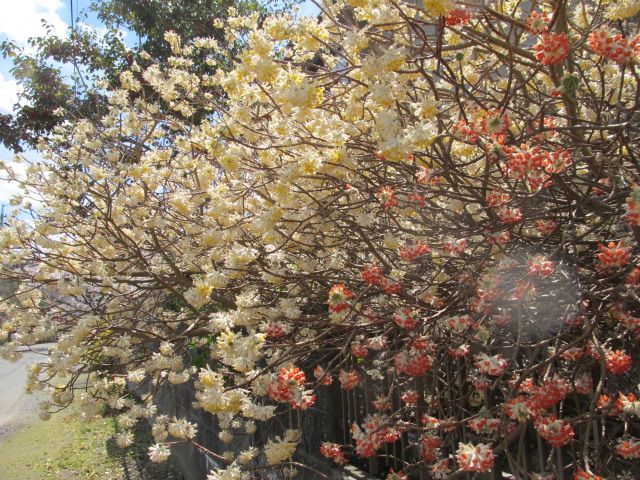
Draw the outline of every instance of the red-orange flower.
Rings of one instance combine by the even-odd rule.
[[[570,48],[569,43],[569,39],[566,33],[542,33],[539,43],[534,46],[535,54],[536,59],[544,65],[553,65],[563,62],[568,55]]]
[[[561,447],[569,443],[574,436],[574,431],[570,424],[564,419],[560,420],[553,416],[540,418],[535,424],[535,427],[539,435],[551,445],[555,447]]]
[[[606,354],[606,367],[609,372],[616,374],[623,374],[627,372],[631,367],[633,363],[631,356],[627,354],[621,350],[616,350],[612,352]]]
[[[465,471],[486,472],[491,471],[495,457],[490,445],[484,444],[479,444],[477,445],[460,443],[456,455],[457,460],[461,470]]]
[[[620,240],[617,245],[615,242],[610,242],[606,247],[601,244],[597,245],[601,253],[595,254],[599,261],[599,263],[596,267],[598,270],[607,271],[615,268],[622,267],[628,264],[630,260],[631,248],[624,246],[624,241]]]

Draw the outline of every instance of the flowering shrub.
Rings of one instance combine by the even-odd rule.
[[[234,64],[220,63],[216,41],[204,38],[185,45],[171,32],[166,37],[173,54],[168,66],[134,65],[110,92],[106,116],[96,125],[82,120],[59,128],[52,142],[41,142],[43,161],[29,165],[20,181],[25,193],[13,201],[35,217],[27,223],[17,216],[0,233],[0,276],[20,282],[18,293],[2,301],[1,354],[8,359],[54,334],[50,360],[30,367],[28,389],[50,391],[42,416],[68,406],[75,396],[89,412],[105,405],[116,411],[123,429],[116,442],[126,449],[134,423],[151,418],[156,444],[148,451],[155,462],[165,460],[176,441],[201,446],[195,424],[157,412],[154,395],[162,387],[193,382],[194,406],[217,416],[228,452],[210,452],[220,464],[209,479],[251,478],[256,469],[314,469],[294,460],[305,418],[327,392],[339,392],[355,418],[315,449],[339,464],[376,457],[398,478],[457,478],[465,472],[501,472],[511,477],[582,478],[636,476],[639,354],[638,159],[640,155],[635,44],[637,2],[557,2],[552,5],[493,1],[480,8],[439,0],[420,3],[350,0],[322,4],[322,20],[284,16],[235,18],[215,27],[247,42]],[[206,58],[216,74],[195,74],[193,57]],[[279,431],[254,435],[262,421]]]
[[[632,61],[633,57],[638,50],[638,37],[630,42],[619,34],[609,36],[605,30],[597,30],[590,33],[589,38],[589,47],[595,52],[619,64],[626,64]]]
[[[287,402],[295,409],[305,410],[315,403],[316,398],[314,394],[309,391],[304,389],[306,378],[305,374],[298,367],[290,367],[288,368],[282,368],[275,381],[269,384],[268,389],[269,397],[274,400],[281,402]]]
[[[340,445],[333,443],[325,442],[321,444],[320,450],[321,454],[328,458],[332,459],[339,464],[343,464],[347,461],[344,454],[341,450]]]
[[[473,445],[471,444],[463,444],[461,443],[456,454],[456,458],[461,470],[465,471],[486,472],[491,471],[495,456],[492,451],[490,445],[484,444]]]
[[[560,63],[565,60],[570,51],[569,40],[567,34],[563,32],[555,34],[542,33],[538,44],[534,45],[535,55],[536,59],[544,65],[555,65]]]
[[[561,447],[569,443],[574,436],[574,431],[570,424],[567,423],[566,420],[559,420],[553,416],[550,417],[542,418],[536,421],[536,429],[539,435],[551,445],[555,447]]]

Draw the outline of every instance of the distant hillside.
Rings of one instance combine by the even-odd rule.
[[[4,299],[12,294],[16,291],[18,287],[18,283],[14,281],[0,280],[0,300]]]

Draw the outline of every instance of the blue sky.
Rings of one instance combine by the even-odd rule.
[[[28,38],[45,35],[45,30],[41,23],[43,19],[53,27],[54,34],[61,36],[67,35],[67,30],[71,22],[71,2],[73,2],[74,17],[89,7],[91,0],[4,0],[0,14],[0,42],[8,39],[17,43],[20,47],[28,49]],[[11,76],[11,62],[7,59],[0,58],[0,113],[4,114],[11,113],[19,97],[19,86]],[[18,193],[18,187],[3,180],[0,171],[0,205],[7,205],[10,197]],[[310,1],[306,0],[300,9],[303,15],[317,15],[318,9]],[[0,145],[0,160],[7,162],[12,162],[13,153]],[[86,20],[88,25],[99,30],[101,25],[95,18],[90,17]],[[36,160],[38,155],[33,152],[27,152],[23,155],[29,160]],[[15,166],[18,171],[23,167]]]
[[[42,18],[53,27],[53,32],[57,35],[66,36],[71,17],[69,0],[10,0],[4,2],[0,16],[0,41],[11,40],[17,43],[20,47],[28,49],[28,38],[45,35],[45,30],[42,24]],[[19,87],[10,74],[11,60],[0,58],[0,113],[4,114],[11,113],[15,104],[18,100]],[[10,197],[18,192],[17,185],[0,180],[0,205],[6,205]],[[5,148],[0,145],[0,160],[11,163],[13,154]],[[73,0],[75,10],[86,8],[90,0]],[[28,159],[34,159],[38,156],[33,152],[27,152],[24,156]],[[15,169],[20,172],[20,167]]]

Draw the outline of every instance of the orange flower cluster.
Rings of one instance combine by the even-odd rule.
[[[634,56],[638,54],[640,50],[640,35],[631,40],[628,39],[619,34],[611,35],[604,30],[596,30],[591,32],[588,39],[590,48],[596,53],[617,63],[622,65],[627,64],[633,61]]]

